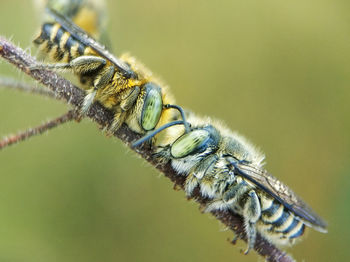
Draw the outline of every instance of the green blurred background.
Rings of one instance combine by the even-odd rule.
[[[237,130],[262,148],[267,157],[267,169],[291,187],[311,205],[329,224],[329,234],[322,234],[309,229],[304,241],[287,250],[299,261],[349,261],[350,221],[350,149],[349,90],[350,76],[350,2],[343,0],[263,1],[259,0],[191,1],[180,0],[112,1],[108,2],[109,21],[108,30],[116,54],[127,51],[136,56],[170,85],[178,103],[200,114],[222,119],[230,128]],[[0,152],[0,261],[32,262],[61,261],[71,262],[122,261],[263,261],[253,252],[245,257],[238,251],[245,248],[245,243],[239,242],[236,248],[226,240],[234,236],[209,215],[199,213],[196,203],[186,201],[183,191],[174,191],[170,182],[119,142],[101,135],[95,124],[86,120],[81,123],[69,123],[46,134]],[[0,136],[39,124],[44,120],[60,115],[67,110],[67,106],[59,102],[10,90],[0,90]],[[30,1],[16,0],[1,0],[0,21],[0,33],[36,53],[31,42],[38,29],[39,20]],[[24,81],[30,81],[27,77],[2,61],[0,73]]]

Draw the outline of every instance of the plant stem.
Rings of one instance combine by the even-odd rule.
[[[4,38],[0,36],[0,56],[48,88],[56,94],[56,99],[60,99],[75,107],[80,107],[84,97],[84,91],[76,87],[68,81],[51,71],[43,69],[34,70],[30,70],[30,67],[38,65],[35,59],[13,44]],[[131,150],[135,151],[172,181],[173,181],[176,187],[184,188],[184,177],[179,175],[174,171],[169,163],[160,163],[152,157],[152,149],[145,145]],[[270,262],[291,262],[295,260],[287,254],[270,243],[258,234],[254,248],[256,252]],[[233,231],[239,239],[246,241],[243,222],[240,216],[228,211],[213,211],[212,214],[225,225]],[[113,113],[98,103],[94,103],[86,115],[99,125],[102,129],[108,127],[113,120]],[[120,139],[130,147],[130,144],[140,138],[140,135],[132,131],[124,124],[114,135]],[[197,189],[193,197],[202,207],[209,201],[203,197]]]

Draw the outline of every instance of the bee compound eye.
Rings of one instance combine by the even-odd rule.
[[[142,111],[141,118],[141,125],[144,130],[149,131],[154,129],[158,123],[162,112],[163,106],[161,91],[159,87],[152,83],[147,83],[144,87],[146,90],[146,94]]]
[[[203,152],[208,146],[209,145],[210,135],[208,131],[203,129],[198,129],[185,134],[180,137],[175,141],[171,147],[171,155],[175,158],[180,158],[185,157],[191,154],[199,152]]]

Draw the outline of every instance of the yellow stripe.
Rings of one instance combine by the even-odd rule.
[[[41,44],[39,46],[39,50],[42,52],[47,52],[48,50],[48,40],[46,40]]]
[[[277,211],[271,216],[270,217],[265,215],[263,217],[264,221],[272,223],[276,221],[280,218],[283,213],[284,208],[283,205],[280,205]]]
[[[272,206],[273,202],[273,199],[271,198],[269,198],[265,196],[261,196],[260,198],[261,206],[261,211],[267,210],[268,209]]]
[[[58,46],[56,45],[54,45],[49,52],[48,55],[50,58],[50,59],[55,61],[56,59],[57,61],[58,53]]]
[[[293,235],[299,231],[303,225],[303,222],[302,221],[298,221],[300,222],[294,227],[295,228],[291,230],[287,235],[289,237]]]
[[[94,51],[91,47],[87,46],[84,50],[84,55],[96,55],[97,54],[96,51]]]
[[[62,27],[57,23],[55,24],[54,24],[51,30],[50,35],[50,41],[53,42],[54,42],[54,40],[60,27]]]
[[[79,43],[77,43],[70,48],[70,53],[73,58],[79,57],[80,55],[78,51],[79,45]]]
[[[66,50],[65,46],[67,41],[68,41],[69,37],[70,37],[70,33],[68,32],[66,32],[62,35],[61,40],[59,44],[60,49],[62,50]]]
[[[280,226],[275,228],[276,231],[278,232],[282,232],[286,230],[293,222],[294,218],[294,215],[290,213],[290,214],[286,221]]]
[[[61,62],[65,63],[69,62],[69,53],[67,52],[65,52],[63,58],[62,56]]]

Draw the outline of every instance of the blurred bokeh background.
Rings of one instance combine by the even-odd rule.
[[[201,114],[221,119],[231,128],[240,132],[262,148],[267,158],[267,169],[287,184],[311,205],[329,224],[329,234],[323,234],[310,230],[303,241],[287,251],[299,261],[349,261],[350,221],[350,118],[350,34],[349,1],[341,0],[274,1],[244,0],[208,1],[162,0],[110,1],[108,5],[109,22],[107,28],[116,55],[127,50],[140,59],[169,85],[179,104]],[[170,182],[119,142],[103,136],[94,123],[86,120],[81,123],[69,123],[46,134],[0,151],[0,261],[30,262],[63,261],[67,262],[128,261],[263,261],[254,252],[244,257],[238,250],[245,248],[245,243],[239,242],[237,246],[231,246],[227,240],[234,236],[209,215],[200,213],[195,203],[187,201],[182,191],[174,191]],[[57,101],[5,89],[0,91],[0,136],[40,124],[44,120],[58,116],[67,110],[67,106]],[[15,0],[1,0],[0,21],[0,34],[11,38],[15,43],[36,53],[31,42],[39,27],[39,21],[31,1]],[[21,81],[31,80],[1,60],[0,75],[12,76]]]

